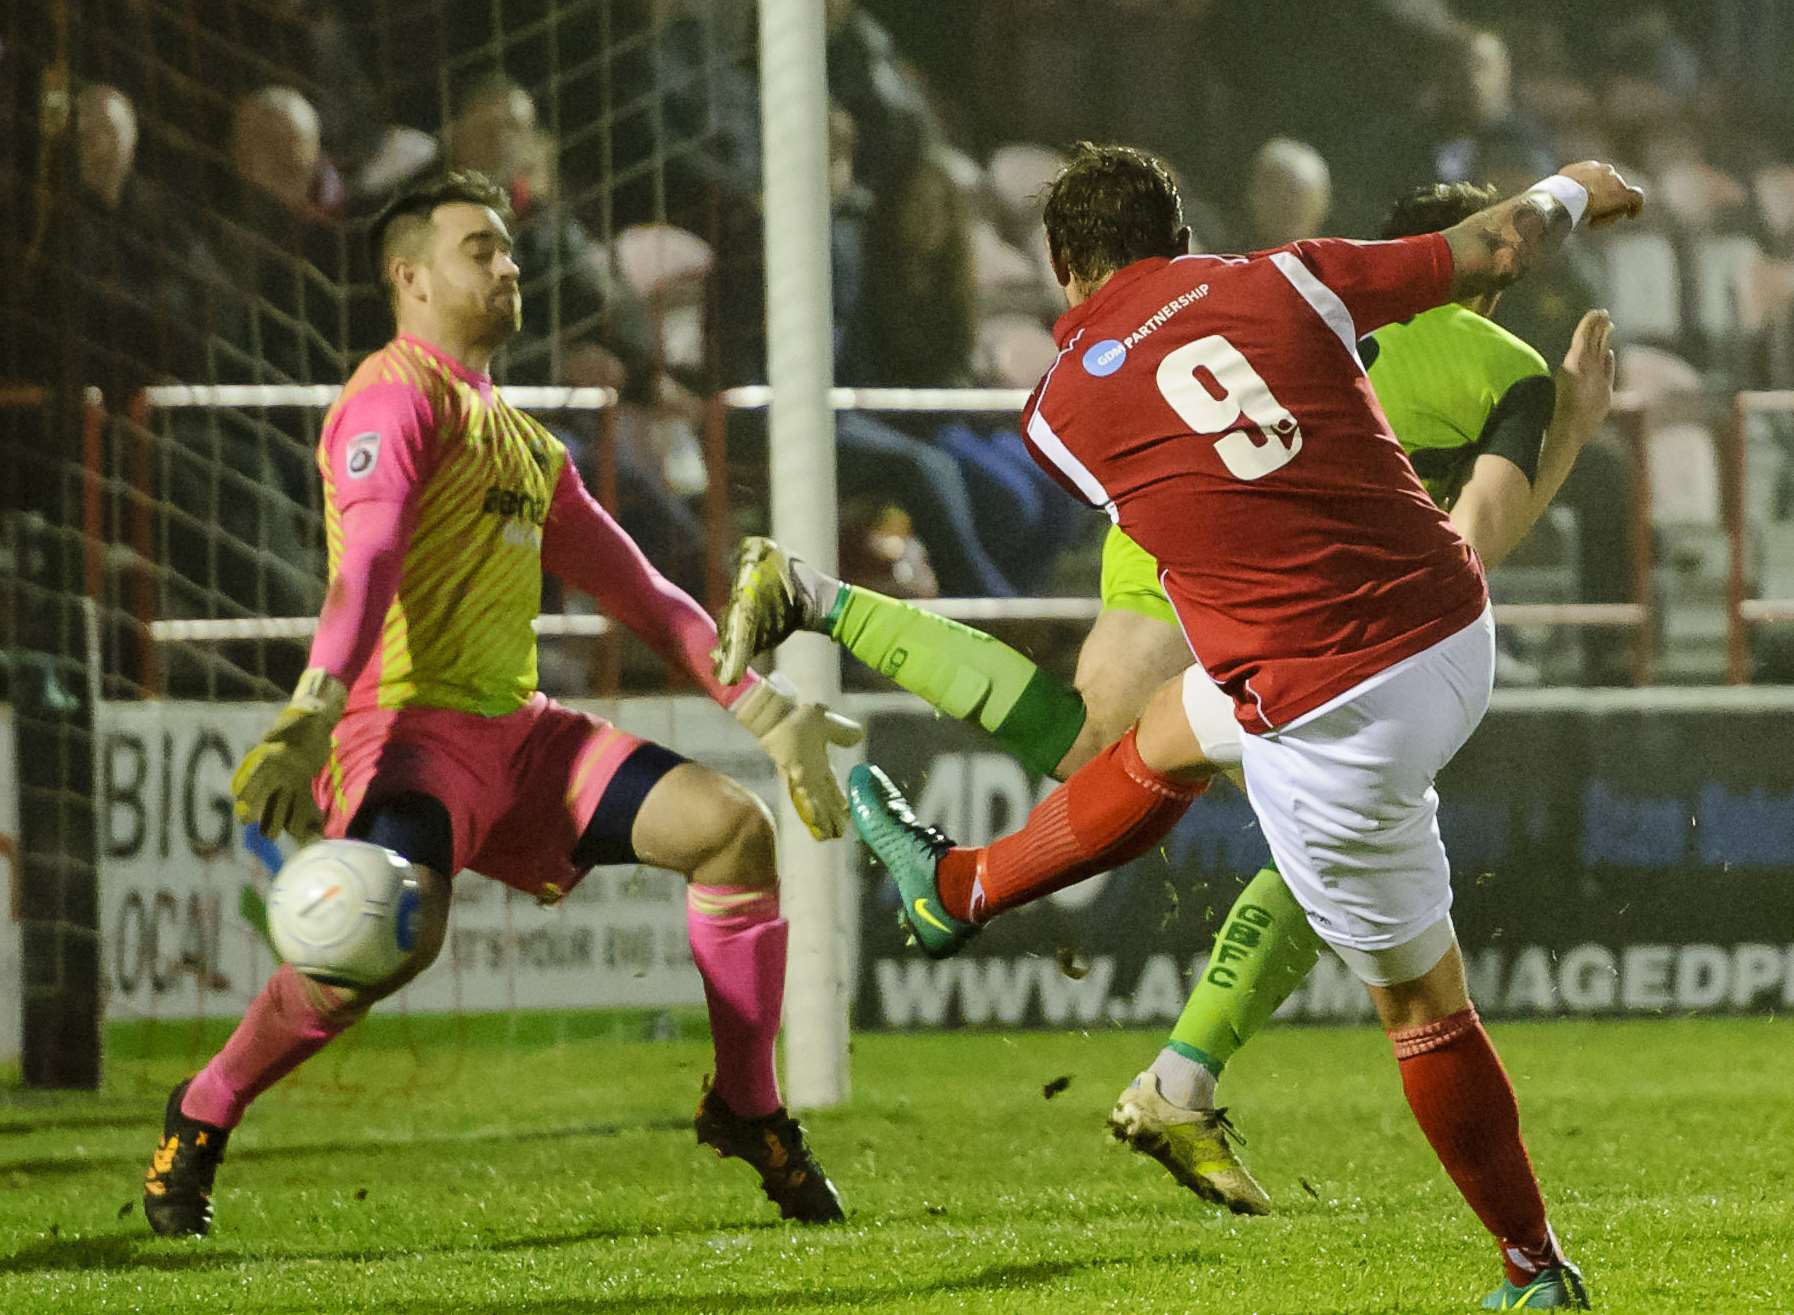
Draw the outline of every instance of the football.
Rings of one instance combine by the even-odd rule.
[[[378,845],[347,838],[314,842],[294,854],[277,873],[268,904],[269,931],[276,951],[292,966],[315,979],[336,985],[367,986],[384,980],[402,965],[417,941],[421,901],[420,888],[408,862],[398,854]]]

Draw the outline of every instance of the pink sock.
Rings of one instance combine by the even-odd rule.
[[[715,1090],[736,1114],[752,1118],[771,1113],[782,1105],[774,1063],[774,1046],[780,1022],[785,976],[788,925],[779,915],[777,889],[693,884],[688,887],[688,932],[694,959],[704,982],[716,1056]]]
[[[192,1081],[181,1104],[184,1115],[227,1129],[236,1126],[251,1101],[334,1038],[353,1021],[353,1017],[333,1019],[318,1008],[296,970],[282,964],[253,1001],[223,1048]]]

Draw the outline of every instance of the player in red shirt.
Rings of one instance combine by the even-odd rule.
[[[1486,1305],[1585,1306],[1584,1285],[1554,1239],[1520,1134],[1513,1090],[1470,1002],[1450,917],[1449,869],[1437,830],[1434,779],[1483,717],[1493,681],[1493,627],[1481,564],[1422,488],[1370,389],[1356,343],[1375,328],[1453,300],[1504,287],[1557,247],[1578,222],[1603,223],[1636,213],[1644,198],[1606,164],[1581,163],[1443,232],[1385,242],[1305,240],[1249,257],[1191,256],[1176,187],[1163,163],[1130,148],[1083,145],[1053,185],[1044,211],[1049,251],[1070,307],[1055,330],[1061,353],[1024,408],[1024,431],[1038,460],[1076,494],[1102,508],[1153,557],[1200,667],[1233,699],[1250,798],[1280,870],[1314,927],[1366,984],[1396,1052],[1409,1105],[1456,1185],[1500,1246],[1506,1277]],[[916,824],[903,798],[877,768],[855,768],[850,787],[857,829],[896,877],[907,907],[926,920],[1021,884],[1038,893],[1122,864],[1159,841],[1215,772],[1185,711],[1180,677],[1155,694],[1137,725],[1040,804],[1020,833],[968,850]]]

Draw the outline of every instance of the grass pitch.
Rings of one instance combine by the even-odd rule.
[[[0,1312],[471,1313],[827,1311],[928,1312],[1440,1312],[1469,1310],[1498,1277],[1491,1246],[1439,1170],[1406,1111],[1385,1041],[1372,1030],[1272,1030],[1236,1062],[1223,1088],[1280,1214],[1256,1221],[1217,1213],[1105,1137],[1102,1118],[1117,1091],[1156,1051],[1158,1034],[1116,1032],[857,1037],[852,1105],[806,1118],[814,1143],[848,1203],[849,1225],[823,1231],[779,1225],[745,1165],[719,1162],[695,1145],[689,1121],[709,1048],[696,1037],[643,1041],[635,1024],[558,1019],[496,1024],[381,1020],[261,1102],[235,1137],[221,1174],[215,1233],[197,1244],[153,1239],[136,1204],[166,1090],[211,1043],[183,1026],[119,1041],[104,1094],[76,1097],[0,1091]],[[1794,1310],[1794,1052],[1785,1021],[1667,1021],[1496,1025],[1557,1224],[1606,1311]]]

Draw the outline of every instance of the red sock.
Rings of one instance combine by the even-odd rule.
[[[1562,1262],[1563,1256],[1547,1223],[1545,1209],[1521,1135],[1514,1091],[1473,1006],[1446,1018],[1389,1034],[1398,1060],[1405,1094],[1415,1117],[1452,1180],[1486,1229],[1497,1238],[1509,1279],[1522,1287],[1542,1269]]]
[[[186,1115],[227,1129],[236,1126],[251,1101],[326,1044],[359,1017],[359,1013],[330,1013],[319,1005],[336,993],[331,988],[314,986],[310,989],[290,965],[280,966],[251,1004],[224,1047],[192,1081],[181,1105]]]
[[[980,922],[1136,858],[1167,834],[1208,783],[1191,784],[1173,779],[1147,766],[1138,753],[1132,729],[1076,772],[1034,809],[1021,829],[984,847],[950,849],[937,867],[937,885],[945,910],[961,920]]]

